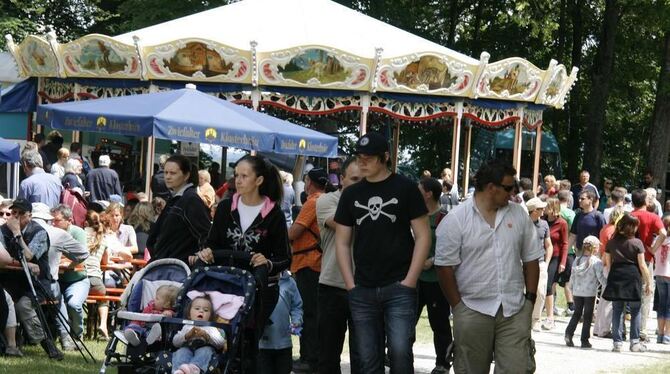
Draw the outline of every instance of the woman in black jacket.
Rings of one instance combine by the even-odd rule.
[[[197,193],[195,180],[197,180],[197,170],[193,168],[189,159],[182,155],[173,155],[165,162],[164,172],[166,185],[171,191],[172,195],[151,230],[146,244],[151,256],[151,260],[166,258],[176,258],[185,262],[200,249],[204,248],[211,225],[209,210]]]
[[[264,327],[277,302],[279,293],[277,281],[280,273],[289,268],[291,255],[284,215],[281,210],[282,193],[283,189],[278,169],[263,157],[247,155],[239,160],[235,167],[235,180],[236,192],[231,198],[220,202],[216,211],[206,248],[197,253],[197,258],[208,264],[233,265],[251,270],[267,268],[268,280],[260,279],[260,296],[255,304],[256,311],[254,338],[251,345],[255,352],[247,356],[253,360]],[[190,262],[196,261],[195,256]]]

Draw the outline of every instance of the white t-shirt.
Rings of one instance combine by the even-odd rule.
[[[242,232],[245,232],[247,229],[253,222],[260,212],[263,206],[263,203],[253,206],[249,206],[243,203],[242,198],[240,198],[238,202],[238,210],[240,217],[240,224]]]

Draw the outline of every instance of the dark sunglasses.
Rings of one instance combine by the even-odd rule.
[[[516,186],[516,184],[508,185],[500,184],[496,184],[497,186],[502,188],[503,189],[507,192],[511,192]]]

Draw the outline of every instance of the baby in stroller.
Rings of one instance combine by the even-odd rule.
[[[221,329],[211,326],[200,326],[186,325],[173,337],[173,345],[179,349],[172,355],[172,362],[173,374],[199,374],[201,371],[206,373],[210,360],[217,351],[226,351],[226,345],[225,332]],[[218,316],[214,312],[212,302],[209,296],[205,295],[199,295],[194,297],[185,311],[184,318],[194,321],[216,321]]]
[[[174,309],[177,296],[179,292],[179,288],[173,285],[161,285],[156,291],[155,299],[151,301],[143,308],[142,313],[147,314],[159,314],[168,317],[174,316]],[[124,329],[124,336],[130,345],[137,346],[141,343],[140,338],[145,336],[147,344],[151,345],[161,338],[162,331],[158,323],[153,324],[147,335],[144,321],[133,321]]]

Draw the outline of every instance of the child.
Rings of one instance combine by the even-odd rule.
[[[604,286],[606,282],[603,270],[603,262],[592,254],[597,253],[600,245],[599,239],[591,235],[584,239],[582,250],[582,256],[578,257],[573,264],[570,282],[574,298],[575,309],[566,329],[565,334],[565,341],[567,346],[572,347],[574,346],[572,339],[574,332],[581,317],[584,316],[581,337],[581,348],[591,348],[592,346],[589,341],[591,324],[593,315],[595,300],[599,284]]]
[[[141,313],[148,314],[161,314],[168,317],[172,317],[174,313],[174,307],[179,289],[178,287],[171,285],[161,285],[156,291],[156,295],[155,299],[149,302]],[[140,344],[140,337],[144,335],[146,331],[144,322],[138,321],[133,321],[128,325],[124,331],[124,336],[130,345],[137,346]],[[146,342],[150,345],[161,338],[162,332],[159,323],[154,323],[146,337]]]
[[[225,335],[224,331],[212,326],[200,326],[186,325],[174,336],[173,341],[174,347],[180,348],[172,355],[172,360],[173,374],[198,374],[202,371],[206,371],[210,361],[216,350],[225,350],[226,344]],[[192,300],[185,314],[185,319],[196,321],[215,321],[216,317],[211,300],[208,296],[198,296]]]
[[[670,238],[666,238],[662,245],[658,247],[654,255],[656,267],[655,268],[656,288],[659,296],[658,300],[657,315],[658,331],[657,344],[670,344]],[[670,230],[670,216],[664,216],[663,221],[666,230]]]
[[[287,270],[281,273],[279,284],[279,299],[270,318],[273,323],[266,326],[259,342],[259,352],[257,360],[257,374],[290,374],[292,367],[292,348],[291,333],[299,335],[302,322],[302,301],[295,281]]]

